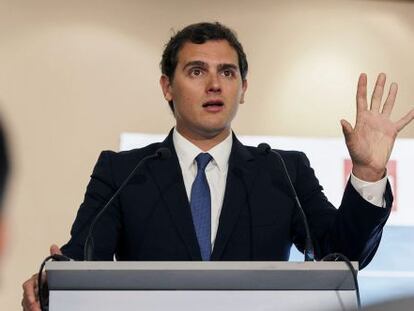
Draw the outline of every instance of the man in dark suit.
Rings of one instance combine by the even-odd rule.
[[[112,260],[115,253],[118,260],[202,260],[191,210],[171,132],[164,142],[151,145],[144,148],[121,153],[107,152],[102,153],[95,168],[83,202],[72,229],[72,238],[62,249],[64,255],[83,261],[83,246],[92,219],[128,175],[139,160],[154,153],[162,146],[173,151],[171,157],[165,160],[157,159],[151,161],[130,181],[111,208],[106,211],[97,223],[94,232],[95,260]],[[230,154],[226,187],[217,232],[210,260],[288,260],[292,241],[303,251],[304,237],[304,226],[286,181],[281,163],[276,156],[262,154],[257,148],[243,146],[234,135]],[[348,185],[339,213],[325,198],[304,154],[297,152],[280,152],[285,160],[290,175],[307,214],[313,238],[317,247],[317,259],[331,252],[341,252],[364,265],[371,259],[376,249],[392,200],[390,190],[386,192],[386,208],[379,208],[362,199],[352,186]]]
[[[164,142],[150,145],[141,149],[118,153],[104,151],[98,160],[71,232],[71,240],[61,249],[52,245],[51,253],[61,252],[81,261],[87,232],[93,219],[139,161],[162,147],[168,148],[172,154],[168,159],[151,159],[137,172],[96,225],[94,232],[95,249],[94,260],[111,260],[114,255],[120,260],[287,260],[292,242],[302,250],[304,246],[304,231],[297,207],[286,182],[280,159],[271,153],[267,154],[256,148],[243,146],[231,131],[231,124],[247,88],[247,59],[242,47],[232,31],[218,23],[202,23],[188,26],[171,38],[164,51],[161,64],[162,72],[160,82],[164,95],[174,114],[176,125]],[[305,155],[299,152],[279,151],[285,162],[310,224],[312,237],[316,246],[316,259],[332,252],[340,252],[364,266],[370,261],[378,245],[384,225],[390,211],[392,197],[386,178],[386,166],[398,131],[414,118],[414,110],[394,124],[389,119],[397,90],[394,83],[380,112],[385,75],[379,75],[370,108],[366,98],[366,74],[359,78],[357,97],[357,121],[354,128],[345,120],[341,121],[347,144],[353,163],[353,173],[347,186],[341,206],[337,211],[326,199]],[[24,283],[25,292],[22,304],[27,310],[38,310],[34,295],[35,277]]]

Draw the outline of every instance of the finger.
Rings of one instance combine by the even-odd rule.
[[[22,310],[27,311],[25,310],[30,311],[42,311],[40,307],[40,304],[38,303],[34,303],[30,304],[24,304],[23,307],[24,309]]]
[[[396,123],[398,133],[400,131],[408,124],[414,119],[414,108],[410,111],[403,117],[398,121]]]
[[[387,115],[385,116],[390,116],[393,108],[398,90],[398,86],[396,83],[392,83],[390,87],[388,95],[383,107],[382,114]]]
[[[353,129],[350,123],[347,121],[343,119],[339,122],[341,122],[342,130],[346,141],[348,141],[352,135]]]
[[[21,306],[22,304],[23,310],[24,311],[28,311],[33,310],[33,307],[32,309],[31,304],[26,303],[28,302],[22,301]]]
[[[62,255],[62,253],[60,249],[56,244],[52,244],[50,247],[50,254],[53,255],[57,255],[55,254]]]
[[[28,309],[28,307],[24,299],[22,299],[21,304],[22,308],[23,306],[23,311],[29,310]]]
[[[359,77],[357,89],[356,99],[357,105],[357,116],[359,112],[361,112],[367,110],[367,76],[365,73],[361,73]]]
[[[39,288],[38,283],[37,281],[34,287],[33,288],[36,302],[37,301],[39,301]]]
[[[24,289],[24,295],[25,293],[27,297],[28,296],[34,295],[34,300],[37,301],[38,301],[39,297],[38,292],[39,294],[39,287],[38,278],[38,274],[34,274],[31,278],[31,279],[25,282],[26,286]],[[43,285],[46,281],[46,274],[47,273],[43,272],[41,278],[41,282]],[[32,298],[28,299],[31,300],[31,299]]]
[[[385,80],[386,82],[386,76],[384,73],[380,73],[377,78],[376,85],[375,85],[371,100],[371,111],[375,112],[379,112],[380,107],[384,90]]]
[[[22,301],[21,305],[22,305],[24,311],[41,311],[40,304],[36,302],[32,303],[29,303],[25,301]]]
[[[36,284],[36,280],[33,275],[33,277],[26,281],[23,285],[23,299],[22,304],[24,304],[29,310],[30,308],[29,307],[37,302],[37,298],[35,293],[36,289],[35,290]]]

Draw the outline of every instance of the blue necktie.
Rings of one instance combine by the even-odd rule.
[[[212,158],[210,154],[206,153],[200,153],[195,159],[197,163],[197,174],[192,186],[191,193],[191,209],[194,226],[201,253],[202,260],[207,262],[210,258],[211,252],[211,200],[210,191],[205,172],[206,167]]]

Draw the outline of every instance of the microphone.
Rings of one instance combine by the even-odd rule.
[[[314,261],[315,257],[313,243],[311,237],[308,223],[306,215],[303,209],[292,182],[286,166],[285,162],[280,154],[276,151],[271,149],[269,145],[265,143],[262,143],[258,145],[259,152],[265,155],[272,153],[276,155],[280,161],[282,165],[285,175],[288,184],[300,213],[303,220],[304,225],[306,234],[305,247],[304,251],[305,261]]]
[[[171,157],[171,151],[167,148],[159,148],[155,153],[145,157],[140,160],[131,172],[125,179],[117,190],[107,202],[97,215],[95,217],[90,225],[88,234],[85,242],[84,249],[84,260],[89,261],[93,260],[94,246],[93,237],[93,233],[94,227],[97,222],[101,216],[107,209],[111,204],[115,198],[119,195],[123,188],[125,187],[136,172],[145,162],[151,159],[158,159],[165,160]]]

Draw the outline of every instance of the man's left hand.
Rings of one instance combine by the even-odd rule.
[[[390,117],[396,98],[398,87],[396,83],[391,84],[387,98],[381,110],[381,106],[386,78],[384,73],[379,74],[376,83],[372,96],[370,107],[368,107],[367,98],[367,75],[363,73],[359,77],[356,100],[357,106],[356,121],[354,129],[349,122],[345,120],[341,120],[342,129],[345,137],[347,147],[353,163],[353,174],[358,178],[365,181],[377,181],[384,177],[387,163],[390,157],[397,134],[408,124],[414,119],[414,108],[409,111],[406,115],[396,122],[391,121]]]

